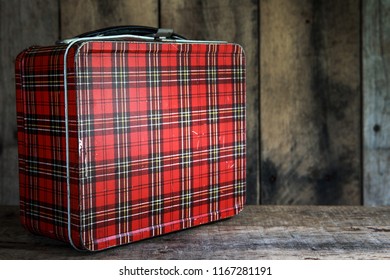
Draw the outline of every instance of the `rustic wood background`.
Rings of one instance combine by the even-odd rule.
[[[248,204],[267,204],[390,205],[390,71],[390,0],[329,0],[84,0],[0,0],[0,84],[0,204],[18,205],[17,149],[13,61],[19,52],[31,45],[49,45],[61,38],[66,38],[95,29],[115,25],[140,25],[169,27],[189,38],[215,40],[225,40],[241,44],[246,51],[247,63],[247,100]]]

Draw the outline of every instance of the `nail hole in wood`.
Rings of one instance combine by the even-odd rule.
[[[376,134],[377,133],[379,132],[381,128],[380,125],[376,124],[373,126],[373,129]]]

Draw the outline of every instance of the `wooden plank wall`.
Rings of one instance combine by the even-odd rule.
[[[261,122],[261,202],[267,204],[359,204],[361,200],[360,111],[361,106],[360,85],[360,12],[358,0],[339,1],[335,0],[260,0],[261,20],[260,26],[261,42],[260,50],[261,54],[261,103],[260,108]]]
[[[145,0],[57,0],[22,0],[14,1],[0,0],[0,76],[2,87],[0,98],[0,204],[18,204],[18,199],[16,123],[14,97],[13,61],[18,52],[33,44],[48,45],[60,38],[66,38],[95,29],[115,25],[141,25],[170,27],[189,38],[215,40],[227,40],[241,44],[245,48],[247,61],[248,145],[248,204],[360,204],[364,198],[365,205],[390,204],[389,176],[385,171],[390,170],[390,157],[386,152],[389,146],[389,128],[387,104],[390,95],[386,69],[389,62],[388,34],[390,4],[388,0],[373,1],[363,0],[330,1],[320,0]]]
[[[61,15],[60,19],[61,33],[61,38],[68,38],[90,31],[110,26],[127,25],[158,26],[158,1],[152,0],[85,0],[81,1],[77,0],[60,0],[60,9]]]
[[[363,125],[364,133],[363,141],[364,165],[364,203],[367,205],[390,205],[390,132],[390,73],[388,69],[390,68],[390,0],[367,1],[363,2],[363,50],[362,54],[363,62],[363,108],[364,121]]]

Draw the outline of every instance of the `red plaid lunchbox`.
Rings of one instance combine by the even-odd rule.
[[[104,249],[230,217],[239,213],[245,202],[246,178],[246,111],[245,62],[244,51],[239,45],[225,42],[187,40],[167,29],[157,29],[148,27],[126,26],[97,30],[47,47],[33,46],[20,53],[16,60],[16,84],[21,222],[28,231],[70,243],[75,249],[93,251]]]

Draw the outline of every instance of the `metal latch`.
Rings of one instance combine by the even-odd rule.
[[[154,38],[156,41],[160,41],[166,39],[170,39],[173,33],[173,29],[159,28],[156,33],[155,32]]]

